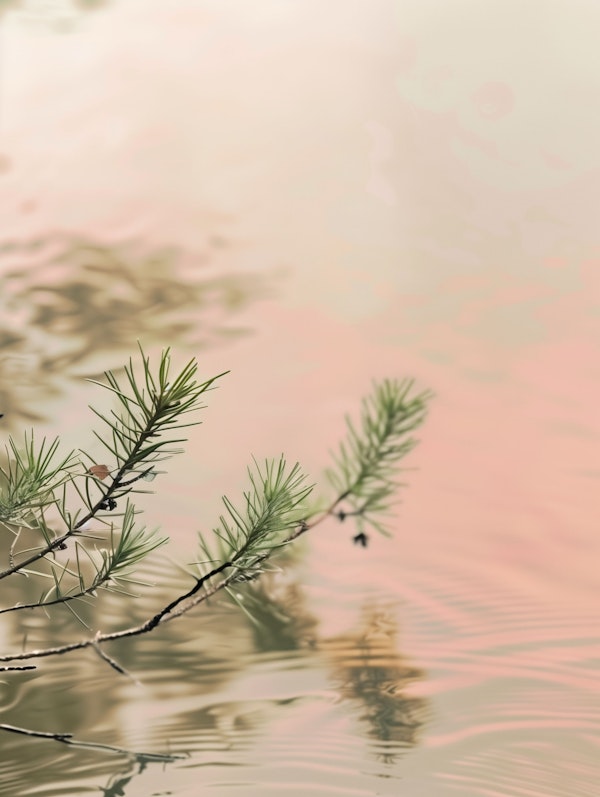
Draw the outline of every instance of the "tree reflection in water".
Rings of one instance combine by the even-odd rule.
[[[401,749],[415,745],[426,718],[429,703],[424,698],[406,694],[406,687],[426,677],[423,670],[410,665],[398,651],[398,630],[394,607],[375,602],[364,605],[355,629],[333,639],[318,636],[318,619],[307,610],[301,587],[283,573],[274,577],[268,575],[255,584],[251,584],[244,594],[244,603],[254,619],[252,623],[255,645],[261,651],[312,649],[323,653],[330,667],[330,676],[342,699],[356,704],[355,714],[366,728],[367,735],[374,740],[378,758],[385,763],[393,763]]]
[[[302,587],[292,574],[293,562],[298,559],[293,552],[285,552],[278,557],[278,563],[283,567],[283,571],[266,573],[258,580],[245,585],[238,585],[236,592],[236,599],[248,619],[253,638],[255,648],[258,652],[289,651],[296,651],[315,648],[317,644],[317,633],[318,619],[307,609]]]
[[[71,0],[67,2],[24,3],[23,0],[0,0],[0,14],[5,11],[21,11],[26,20],[30,22],[42,23],[59,32],[64,32],[66,23],[70,23],[66,30],[70,30],[72,25],[82,12],[101,10],[109,6],[114,0]]]
[[[216,270],[218,256],[228,243],[221,235],[208,238],[204,251],[194,258],[173,247],[147,253],[131,245],[109,245],[82,237],[54,234],[25,243],[6,241],[0,245],[0,407],[6,425],[43,419],[40,396],[47,400],[61,393],[65,379],[71,376],[96,376],[98,368],[113,368],[113,361],[139,339],[147,345],[168,343],[197,348],[218,344],[248,331],[230,324],[229,318],[265,291],[265,281],[257,276]]]
[[[418,734],[425,721],[427,710],[427,701],[423,698],[406,694],[404,690],[409,684],[424,678],[425,674],[423,670],[409,665],[406,660],[397,650],[397,624],[393,608],[374,603],[363,606],[362,616],[355,630],[333,639],[325,640],[322,646],[332,665],[332,677],[342,697],[358,705],[357,715],[366,727],[367,733],[376,743],[377,754],[387,763],[392,763],[401,748],[413,746],[418,742]]]
[[[267,729],[296,705],[315,704],[314,672],[320,672],[327,695],[327,716],[351,718],[351,737],[370,739],[367,752],[381,763],[377,776],[394,775],[389,768],[405,750],[415,745],[427,715],[427,700],[407,694],[407,686],[425,677],[422,670],[412,667],[398,651],[398,632],[395,608],[378,603],[365,603],[353,629],[333,638],[319,634],[319,618],[308,608],[296,557],[291,553],[281,571],[269,573],[260,580],[235,586],[252,621],[236,607],[220,601],[194,617],[193,634],[186,623],[167,623],[154,637],[117,642],[109,651],[143,687],[134,686],[130,678],[115,678],[114,672],[89,651],[44,661],[44,678],[35,673],[19,675],[19,700],[8,706],[8,689],[14,695],[15,681],[0,697],[4,710],[3,721],[47,731],[69,730],[78,738],[132,748],[189,753],[191,766],[241,764],[251,761],[253,749],[268,742]],[[26,745],[17,737],[4,740],[7,758],[26,767],[33,747],[40,752],[40,777],[51,784],[65,781],[65,761],[77,762],[72,777],[85,770],[106,776],[104,794],[117,796],[129,790],[128,784],[143,773],[146,764],[133,756],[112,758],[80,749],[58,757],[45,741],[28,740]],[[9,626],[15,643],[27,636],[28,643],[43,647],[52,640],[48,626],[34,622],[29,614],[22,614]],[[102,603],[78,608],[91,627],[119,625],[118,602],[109,594]],[[149,709],[158,716],[141,732],[133,722],[133,740],[123,718]],[[148,612],[148,602],[162,602],[152,591],[130,604],[134,614],[125,618],[129,624]],[[82,636],[77,623],[65,613],[60,639]],[[310,736],[294,740],[302,752],[311,745]]]

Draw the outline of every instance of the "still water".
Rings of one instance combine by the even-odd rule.
[[[0,397],[4,437],[30,427],[96,453],[88,403],[99,404],[98,391],[84,380],[123,363],[139,339],[151,354],[170,344],[181,362],[196,355],[204,378],[230,369],[181,455],[142,503],[149,519],[172,537],[169,549],[149,561],[135,602],[109,596],[82,610],[90,627],[106,631],[141,621],[180,590],[186,578],[176,563],[195,560],[195,531],[214,527],[222,494],[239,495],[250,457],[285,455],[300,462],[319,485],[330,453],[373,378],[409,376],[436,393],[388,539],[373,536],[367,549],[352,546],[352,527],[330,522],[302,541],[290,563],[253,589],[258,625],[223,598],[149,635],[110,647],[132,677],[120,677],[90,651],[42,661],[34,673],[5,673],[0,688],[2,722],[132,750],[179,755],[170,763],[146,763],[121,755],[3,733],[0,737],[0,794],[14,796],[370,795],[434,797],[596,797],[599,779],[598,617],[599,255],[597,227],[600,58],[595,41],[600,11],[591,5],[446,4],[438,0],[329,1],[147,0],[25,2],[0,4]],[[0,632],[4,651],[43,646],[82,636],[72,616],[55,609],[46,616],[5,615]],[[2,607],[25,597],[26,587],[3,588]]]

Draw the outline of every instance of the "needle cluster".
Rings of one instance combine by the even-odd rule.
[[[351,515],[355,517],[359,531],[359,540],[367,524],[385,535],[390,534],[383,519],[390,511],[394,494],[403,484],[397,480],[397,474],[403,470],[398,463],[412,451],[419,441],[412,434],[424,421],[432,394],[429,390],[411,396],[414,382],[410,381],[385,380],[375,384],[372,393],[363,400],[360,425],[356,425],[350,418],[346,418],[347,438],[340,444],[338,452],[333,455],[334,465],[326,471],[329,480],[338,493],[330,512],[342,520]],[[352,509],[346,510],[338,508],[343,504],[348,504]]]
[[[105,382],[88,380],[111,392],[116,401],[116,408],[106,415],[91,407],[104,426],[102,432],[94,430],[93,434],[105,449],[110,466],[100,464],[83,450],[72,451],[65,456],[57,456],[58,440],[37,446],[33,433],[26,435],[23,448],[10,437],[0,496],[0,523],[13,535],[8,564],[0,573],[0,580],[19,573],[50,583],[42,589],[38,601],[0,608],[0,613],[63,603],[74,612],[72,602],[93,596],[99,588],[123,589],[122,583],[143,558],[167,541],[137,523],[137,512],[129,494],[149,491],[139,486],[157,477],[156,464],[180,452],[176,445],[185,441],[178,430],[199,422],[186,422],[188,414],[204,407],[201,398],[222,374],[202,382],[197,380],[197,363],[192,360],[172,379],[170,350],[163,351],[156,372],[141,348],[141,365],[136,369],[131,358],[120,378],[110,371],[105,373]],[[19,544],[24,536],[27,542],[26,548]]]
[[[200,549],[210,564],[230,562],[230,583],[253,580],[261,574],[265,561],[277,550],[290,542],[294,531],[303,520],[306,509],[304,502],[314,487],[306,484],[306,477],[298,463],[289,468],[282,454],[278,462],[267,459],[262,467],[254,461],[254,468],[248,468],[250,489],[244,492],[242,506],[238,509],[228,497],[222,497],[225,513],[219,517],[220,523],[213,531],[213,541],[207,540],[204,535],[199,534]]]

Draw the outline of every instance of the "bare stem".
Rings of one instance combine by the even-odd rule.
[[[99,743],[80,741],[74,739],[72,733],[42,732],[2,723],[0,729],[12,733],[26,736],[53,740],[62,743],[82,748],[87,748],[106,751],[134,757],[140,761],[157,762],[169,762],[174,760],[183,759],[187,757],[182,755],[161,754],[137,752],[133,752],[119,747]]]

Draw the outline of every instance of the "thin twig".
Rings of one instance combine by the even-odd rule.
[[[0,729],[9,732],[30,737],[41,738],[52,740],[73,746],[107,751],[108,752],[134,757],[138,760],[152,762],[170,762],[176,760],[181,760],[188,757],[184,755],[136,752],[115,746],[100,743],[80,741],[73,738],[72,733],[58,733],[37,731],[7,724],[1,723]]]
[[[109,575],[99,583],[93,583],[88,587],[76,593],[68,595],[63,595],[55,599],[25,604],[18,604],[0,609],[0,615],[2,614],[25,609],[33,609],[67,603],[81,598],[94,592],[102,586],[102,584],[109,580],[111,576]]]
[[[100,654],[100,645],[107,642],[142,635],[151,631],[159,625],[181,616],[213,595],[228,586],[235,580],[237,573],[232,574],[198,595],[201,589],[219,574],[234,566],[233,561],[226,561],[197,580],[193,587],[185,593],[177,597],[149,619],[140,625],[119,631],[103,634],[99,632],[91,639],[83,640],[74,643],[15,654],[0,656],[0,661],[25,660],[63,654],[92,647]],[[284,541],[284,545],[293,541],[306,532],[314,528],[331,515],[334,509],[346,496],[342,493],[331,505],[311,522],[304,520],[300,521],[295,529]],[[255,560],[255,564],[259,564],[267,559],[273,554],[272,550],[266,552]],[[112,660],[106,661],[118,671],[120,665],[113,666]]]
[[[112,668],[119,673],[128,677],[137,685],[141,685],[141,682],[136,678],[113,658],[103,651],[101,649],[96,639],[92,642],[92,647],[95,653]]]
[[[196,581],[195,585],[187,592],[179,596],[144,623],[121,631],[103,634],[99,633],[92,638],[60,646],[1,656],[0,661],[5,662],[60,655],[77,650],[95,646],[110,641],[136,636],[150,632],[162,622],[164,618],[186,600],[193,596],[203,587],[206,582],[225,570],[232,566],[232,562],[225,562]]]

